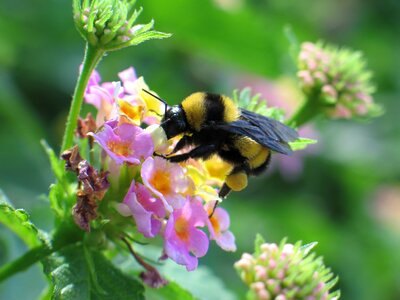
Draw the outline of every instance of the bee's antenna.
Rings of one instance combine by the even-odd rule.
[[[162,102],[165,106],[165,113],[163,114],[166,114],[168,105],[167,102],[159,97],[144,89],[142,89],[143,91],[157,99]]]

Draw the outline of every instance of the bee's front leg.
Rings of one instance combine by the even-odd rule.
[[[165,160],[166,159],[174,163],[177,163],[185,161],[190,158],[195,158],[193,159],[200,158],[206,159],[209,158],[216,151],[217,147],[217,146],[213,144],[208,144],[210,145],[202,145],[197,147],[193,149],[189,152],[172,156],[165,157]]]
[[[177,143],[174,148],[167,156],[169,156],[183,149],[184,148],[193,144],[193,138],[192,136],[184,135]]]

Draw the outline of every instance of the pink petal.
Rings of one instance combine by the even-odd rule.
[[[195,227],[200,226],[200,227],[205,226],[208,220],[208,215],[203,206],[201,202],[198,198],[192,198],[190,201],[189,198],[187,204],[183,207],[183,211],[182,213],[185,217],[189,221],[191,225]]]
[[[123,89],[120,85],[120,82],[106,82],[101,85],[101,87],[105,90],[109,93],[109,94],[113,96],[112,99],[112,103],[114,103],[115,102],[114,97],[116,97],[120,98],[124,96]],[[117,91],[115,90],[118,89]]]
[[[186,191],[188,189],[189,185],[188,177],[185,174],[182,167],[178,164],[170,164],[169,167],[170,173],[173,180],[174,187],[176,192],[178,193],[182,193]]]
[[[170,258],[180,265],[185,265],[187,270],[191,271],[197,268],[198,263],[198,259],[194,256],[191,256],[188,251],[182,244],[178,243],[177,244],[175,240],[166,240],[165,243],[165,252],[169,258]]]
[[[236,251],[235,237],[234,237],[233,233],[229,231],[225,231],[218,235],[217,235],[215,239],[217,244],[224,250],[227,251]]]
[[[193,228],[190,232],[189,249],[196,257],[200,257],[204,256],[207,252],[209,244],[209,241],[207,235],[202,231],[198,229]]]
[[[137,154],[137,155],[143,159],[145,159],[150,156],[153,155],[154,151],[154,144],[150,134],[144,131],[141,132],[141,133],[136,136],[135,141],[134,147]]]
[[[135,71],[133,67],[131,67],[118,73],[118,75],[122,82],[124,83],[129,81],[132,82],[137,80],[137,76]]]
[[[165,195],[165,198],[168,203],[175,209],[179,209],[183,207],[186,202],[186,198],[182,195],[178,194],[173,194],[171,195]]]
[[[151,232],[152,236],[150,237],[153,237],[159,234],[162,228],[162,222],[159,220],[152,217],[151,220]]]
[[[186,245],[182,242],[176,234],[174,229],[175,219],[174,214],[171,214],[166,226],[164,233],[164,239],[165,241],[164,246],[164,250],[166,255],[177,263],[181,265],[185,265],[188,271],[194,270],[198,266],[198,261],[196,257],[190,255],[189,250]]]
[[[164,218],[166,214],[164,206],[161,200],[160,199],[151,197],[151,194],[149,190],[143,185],[138,183],[137,185],[136,183],[136,194],[142,206],[148,211],[149,211],[153,212],[156,216],[160,218]]]
[[[154,188],[149,182],[149,180],[151,177],[156,167],[157,159],[156,161],[153,157],[149,157],[143,162],[141,170],[141,175],[143,182],[151,191],[154,194],[163,202],[164,206],[167,211],[172,212],[173,208],[167,201],[163,194],[162,194],[155,189]]]
[[[98,107],[93,103],[90,103],[96,106],[99,109],[102,105],[102,101],[105,101],[111,104],[114,103],[113,95],[111,94],[105,89],[99,86],[93,86],[89,88],[85,94],[85,99],[89,104],[88,100],[91,100],[96,102],[100,107]],[[92,100],[95,99],[97,100]]]
[[[135,184],[133,181],[124,199],[123,203],[127,205],[130,209],[137,225],[138,231],[142,233],[146,237],[153,237],[156,235],[152,232],[152,228],[151,219],[152,213],[145,210],[139,202],[135,193]]]
[[[109,148],[107,144],[108,142],[113,140],[118,141],[119,139],[115,134],[111,127],[106,124],[105,124],[100,132],[91,134],[95,139],[96,141],[116,163],[120,165],[121,164],[125,161],[122,157],[117,155],[109,149]],[[140,162],[139,160],[138,163]]]
[[[217,207],[213,215],[214,218],[216,218],[219,224],[219,228],[221,232],[225,231],[229,228],[230,224],[230,219],[229,215],[226,210],[220,207]]]
[[[126,123],[119,125],[118,128],[116,128],[118,136],[123,140],[125,141],[129,141],[132,140],[139,134],[144,130],[141,128],[132,124]]]

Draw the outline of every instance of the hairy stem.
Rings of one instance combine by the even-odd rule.
[[[54,234],[51,242],[45,242],[41,245],[33,248],[29,250],[24,254],[16,259],[0,267],[0,282],[1,282],[14,275],[27,269],[36,263],[43,260],[48,256],[57,251],[71,244],[79,242],[82,238],[82,231],[78,230],[75,224],[71,222],[60,225],[57,230]]]
[[[79,115],[83,101],[83,96],[89,80],[90,76],[98,63],[104,54],[103,50],[93,47],[88,44],[87,43],[84,58],[82,64],[82,69],[78,78],[77,82],[73,96],[69,113],[67,120],[66,127],[64,135],[61,149],[61,153],[72,146],[73,142],[74,133],[76,128]]]
[[[158,271],[152,266],[144,261],[133,249],[129,241],[125,238],[121,238],[122,241],[126,244],[129,251],[138,263],[142,266],[148,271],[150,271],[154,272],[154,271],[158,273]]]
[[[34,264],[47,256],[55,251],[46,245],[41,245],[30,250],[20,257],[13,261],[4,265],[0,269],[0,282],[17,273],[25,270]]]
[[[144,259],[135,252],[132,247],[130,243],[125,237],[121,237],[121,239],[126,245],[129,251],[135,259],[146,271],[141,273],[140,276],[145,284],[149,285],[150,287],[157,288],[161,287],[167,284],[168,282],[167,280],[163,278],[157,270],[157,269],[152,266],[144,261]]]

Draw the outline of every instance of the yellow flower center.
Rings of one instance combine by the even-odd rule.
[[[158,191],[164,195],[170,194],[171,190],[171,184],[169,174],[165,172],[162,170],[156,170],[152,177],[149,181],[152,186]]]
[[[130,146],[129,142],[123,142],[109,141],[107,144],[108,148],[114,153],[119,156],[127,157],[128,156],[132,154],[132,150],[130,147]]]
[[[218,234],[220,231],[220,225],[217,219],[217,217],[216,219],[213,215],[210,219],[211,224],[216,234]]]
[[[140,104],[133,105],[130,103],[126,101],[120,100],[118,103],[121,114],[123,114],[136,123],[140,123],[144,112],[144,105]]]
[[[183,218],[178,218],[175,223],[174,226],[176,233],[181,240],[185,241],[185,242],[189,240],[189,225],[187,220]]]

